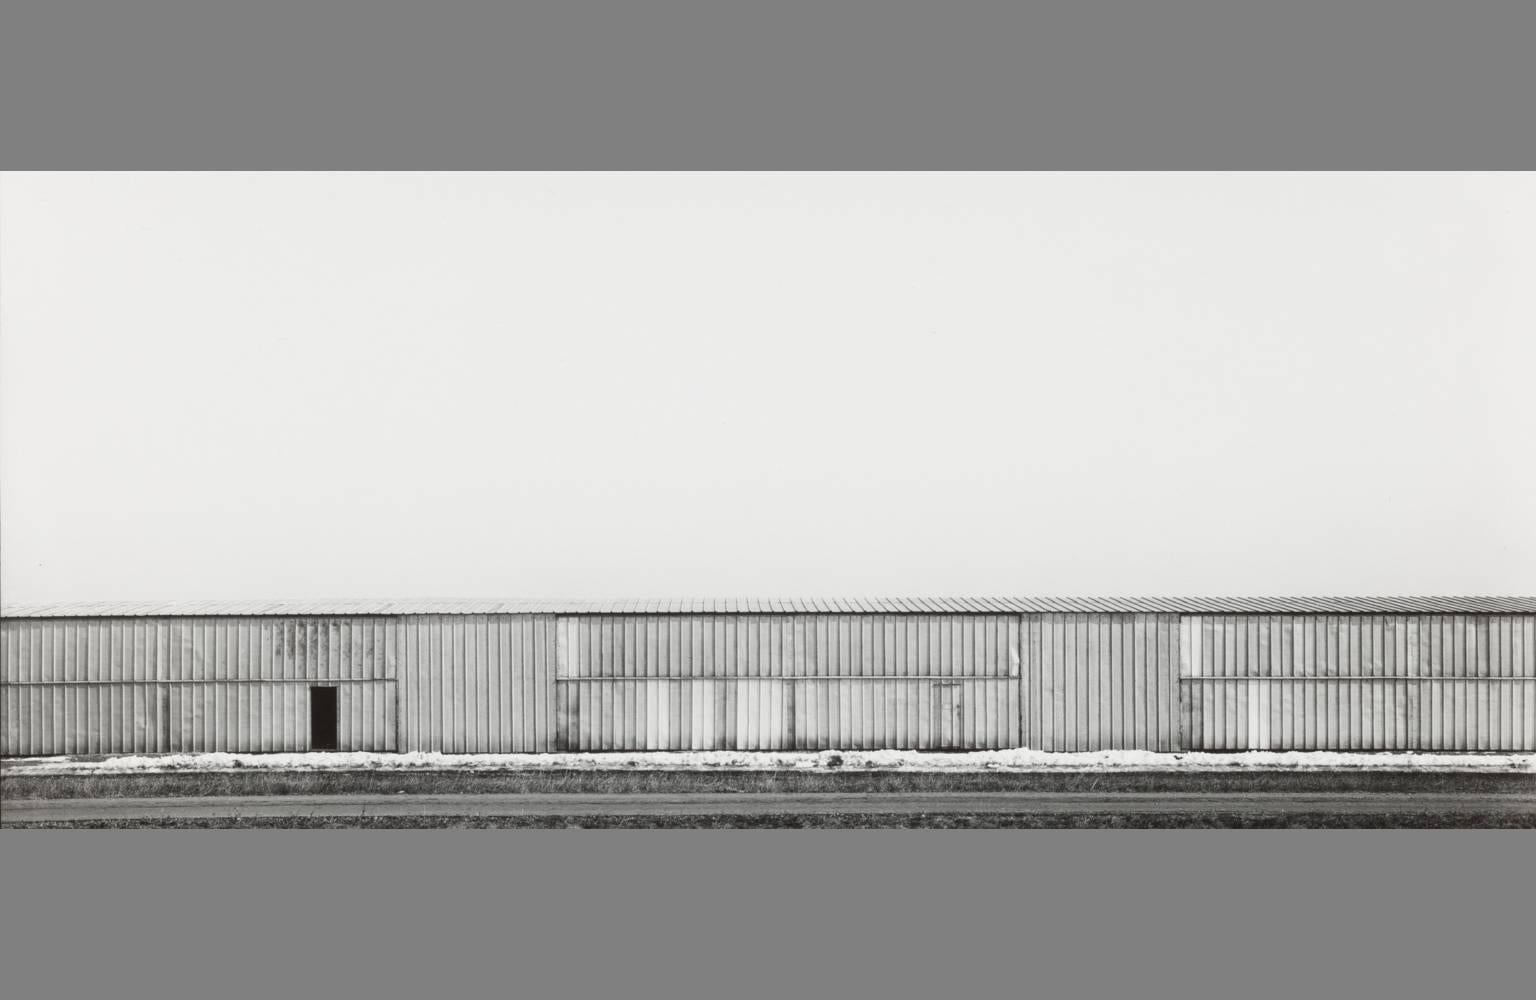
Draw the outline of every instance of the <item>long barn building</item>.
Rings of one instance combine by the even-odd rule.
[[[3,753],[12,756],[144,752],[365,750],[463,753],[717,749],[1036,749],[1536,751],[1536,598],[1428,598],[747,600],[614,602],[360,602],[59,605],[3,608]]]

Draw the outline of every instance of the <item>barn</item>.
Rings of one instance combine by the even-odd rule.
[[[1536,597],[1402,597],[1398,598],[999,599],[341,602],[38,605],[1,608],[5,755],[226,751],[258,752],[338,750],[538,753],[555,751],[908,749],[1183,750],[1536,751]]]

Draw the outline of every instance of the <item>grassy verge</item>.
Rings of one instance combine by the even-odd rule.
[[[889,814],[811,814],[644,816],[372,817],[278,817],[191,819],[102,820],[0,825],[8,829],[603,829],[1164,829],[1178,828],[1243,829],[1497,828],[1536,829],[1536,816],[1481,813],[1447,814],[1406,811],[1399,813],[1361,815],[1319,814],[1212,813],[1203,815],[1145,813],[1089,815],[974,814],[893,815]]]
[[[0,777],[0,799],[13,799],[350,794],[473,794],[572,793],[595,794],[725,792],[980,792],[1005,791],[1080,792],[1101,791],[1184,792],[1389,792],[1495,794],[1536,790],[1536,774],[1379,772],[1131,772],[931,773],[863,771],[833,772],[526,771],[508,772],[460,771],[391,772],[369,771],[229,771],[197,773],[182,772],[91,775],[25,775]]]

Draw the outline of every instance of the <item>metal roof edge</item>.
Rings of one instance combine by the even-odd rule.
[[[272,617],[529,614],[891,614],[895,615],[1106,614],[1258,615],[1445,614],[1491,615],[1536,614],[1536,596],[1417,596],[1127,597],[957,597],[758,599],[739,598],[646,600],[594,599],[416,599],[79,602],[0,605],[0,619],[152,617]]]

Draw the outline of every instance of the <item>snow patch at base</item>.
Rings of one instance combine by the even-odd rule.
[[[133,772],[252,770],[448,770],[477,771],[560,770],[862,770],[873,769],[918,772],[971,771],[1090,771],[1094,770],[1219,771],[1238,769],[1297,770],[1374,770],[1513,771],[1536,772],[1536,754],[1339,753],[1323,752],[1164,753],[1128,750],[1070,753],[1014,749],[955,753],[928,753],[894,750],[797,752],[755,751],[663,751],[624,753],[450,754],[431,752],[389,753],[364,752],[239,754],[222,752],[120,756],[97,760],[60,757],[11,759],[5,765],[11,774],[44,772],[86,774]]]

